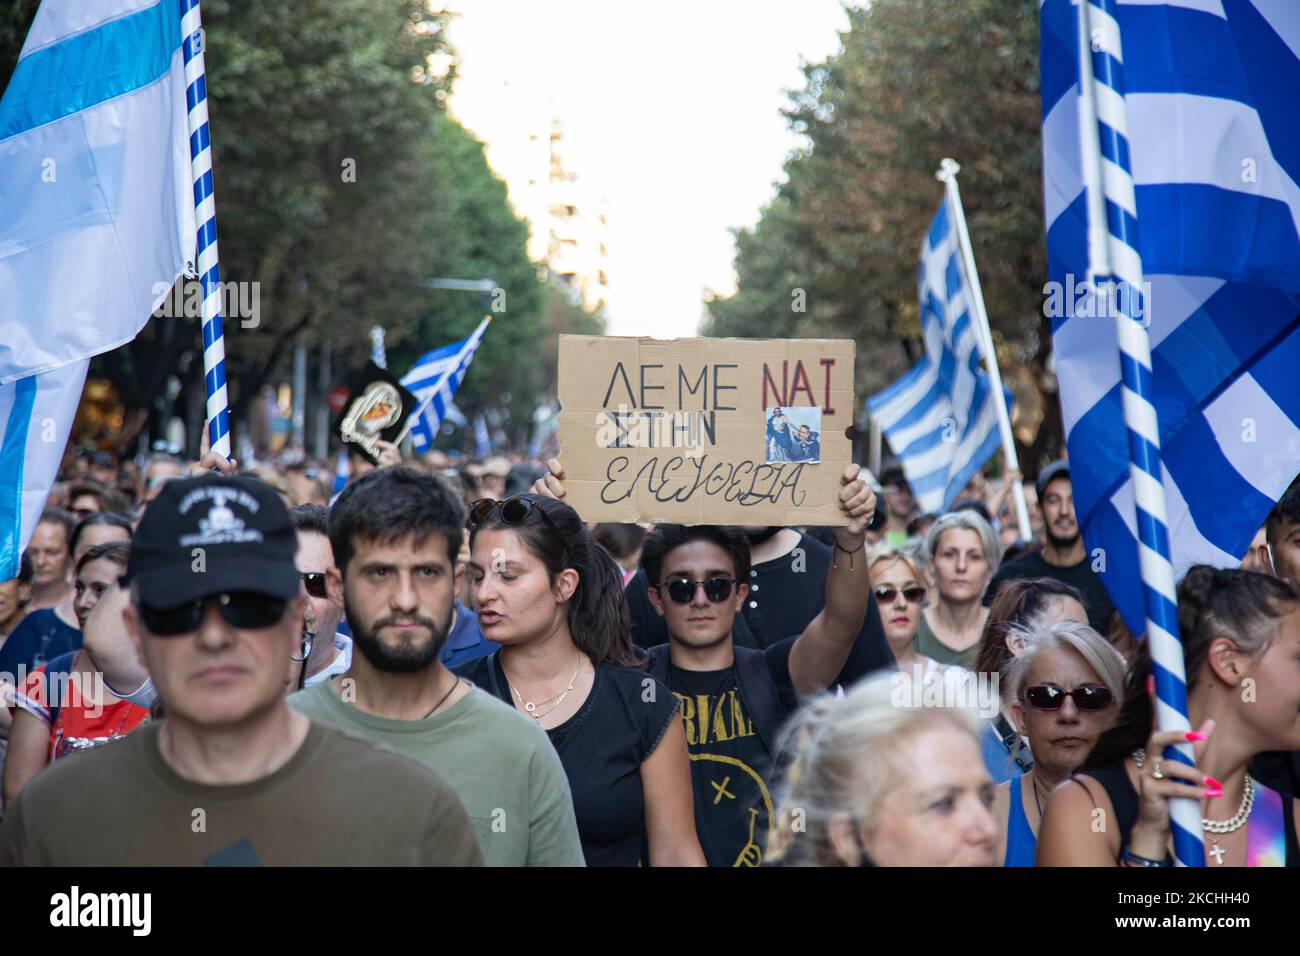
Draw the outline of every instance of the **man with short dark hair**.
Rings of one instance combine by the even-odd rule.
[[[27,785],[0,825],[0,865],[475,865],[482,861],[473,833],[455,794],[426,767],[315,724],[286,706],[283,688],[299,635],[304,599],[293,562],[296,541],[288,513],[275,491],[259,481],[208,475],[169,482],[147,510],[136,533],[123,582],[132,597],[121,618],[156,686],[167,719],[46,769]]]
[[[1072,586],[1083,593],[1090,626],[1104,636],[1108,632],[1115,607],[1101,580],[1093,569],[1085,548],[1075,511],[1068,461],[1059,460],[1042,468],[1036,482],[1036,491],[1043,512],[1046,541],[1041,549],[1002,564],[985,590],[983,605],[990,606],[1002,582],[1013,579],[1050,577]]]
[[[330,510],[329,530],[334,562],[327,572],[330,598],[344,607],[355,647],[349,671],[292,696],[289,704],[311,718],[367,740],[378,742],[431,767],[457,792],[472,821],[486,863],[504,866],[584,865],[568,780],[547,734],[509,706],[453,675],[440,658],[456,612],[454,599],[464,571],[457,562],[466,516],[460,498],[445,481],[404,465],[377,469],[346,486]]]
[[[1300,476],[1290,484],[1269,514],[1264,527],[1264,540],[1256,549],[1257,563],[1265,573],[1272,573],[1300,590]]]
[[[347,670],[351,660],[352,642],[349,636],[338,633],[343,614],[342,604],[332,599],[327,589],[327,573],[334,565],[333,554],[328,536],[328,510],[316,504],[302,504],[290,510],[297,536],[295,563],[301,578],[306,596],[304,628],[311,636],[311,650],[305,662],[304,686],[311,686]]]

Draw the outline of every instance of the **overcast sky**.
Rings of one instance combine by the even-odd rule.
[[[458,0],[450,38],[460,54],[461,84],[451,101],[452,111],[474,132],[488,110],[498,125],[509,113],[497,91],[503,80],[528,84],[548,96],[565,129],[565,164],[610,203],[610,333],[670,337],[694,334],[701,316],[704,290],[731,291],[734,287],[732,227],[752,225],[781,175],[783,160],[798,143],[778,111],[787,103],[783,90],[802,87],[801,62],[821,60],[838,49],[838,32],[848,26],[840,0],[667,0],[651,5],[601,0]]]

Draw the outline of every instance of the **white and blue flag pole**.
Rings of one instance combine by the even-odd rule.
[[[971,293],[972,305],[987,369],[995,396],[1003,395],[1003,386],[977,270],[956,178],[961,166],[950,158],[944,158],[935,177],[945,184],[946,197],[953,214],[963,268]],[[1000,437],[1007,467],[1019,471],[1019,464],[1006,403],[1001,401],[995,401]],[[1013,484],[1013,499],[1015,503],[1020,540],[1032,540],[1032,534],[1022,481],[1016,480]]]
[[[1157,414],[1153,401],[1151,348],[1142,300],[1143,272],[1138,242],[1135,191],[1129,145],[1121,39],[1114,0],[1082,0],[1079,4],[1080,147],[1088,208],[1088,280],[1106,305],[1114,311],[1121,369],[1123,418],[1128,432],[1130,475],[1134,485],[1140,573],[1144,594],[1146,627],[1156,684],[1156,726],[1163,731],[1190,731],[1183,651],[1177,617],[1177,601],[1171,556]],[[1182,798],[1170,801],[1175,862],[1181,866],[1205,866],[1199,801]],[[1191,744],[1167,748],[1164,756],[1193,766]]]
[[[210,449],[227,458],[231,457],[231,444],[221,303],[221,293],[211,149],[202,30],[199,0],[176,0],[181,4],[183,48],[196,226],[196,269],[202,292],[201,307],[207,430]]]

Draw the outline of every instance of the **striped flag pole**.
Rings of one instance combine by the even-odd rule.
[[[1081,156],[1087,198],[1089,275],[1099,302],[1114,310],[1121,368],[1123,416],[1128,433],[1131,478],[1134,488],[1140,571],[1145,599],[1146,627],[1156,684],[1156,726],[1163,731],[1189,731],[1183,649],[1178,625],[1175,583],[1170,553],[1157,416],[1151,397],[1153,390],[1150,345],[1141,298],[1143,274],[1138,242],[1135,194],[1129,147],[1121,39],[1114,0],[1080,0],[1079,7],[1080,104],[1079,119]],[[1181,866],[1204,866],[1204,845],[1199,802],[1183,798],[1170,801],[1175,862]],[[1193,765],[1192,746],[1187,743],[1165,749],[1165,758]]]
[[[1004,389],[975,262],[957,182],[957,174],[962,167],[951,158],[944,158],[935,177],[945,184],[945,195],[954,219],[959,249],[968,287],[971,291],[971,307],[975,320],[973,324],[979,338],[992,388],[1006,466],[1019,471],[1019,464],[1004,395]],[[1032,540],[1032,533],[1022,481],[1013,482],[1013,498],[1017,516],[1018,532],[1022,540]]]
[[[207,426],[210,449],[228,458],[232,455],[227,392],[215,207],[202,30],[199,0],[177,0],[180,4],[192,176],[197,229],[196,242],[197,276],[202,290],[201,309]]]

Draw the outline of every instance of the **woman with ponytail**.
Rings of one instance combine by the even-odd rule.
[[[1170,798],[1181,797],[1198,800],[1204,830],[1207,866],[1300,866],[1295,800],[1259,784],[1248,773],[1252,759],[1262,751],[1300,751],[1300,597],[1287,582],[1258,573],[1193,566],[1178,587],[1178,605],[1192,732],[1159,731],[1153,724],[1151,658],[1144,642],[1137,651],[1116,725],[1100,737],[1079,773],[1054,790],[1039,828],[1038,865],[1151,867],[1171,865]],[[1162,757],[1166,746],[1192,741],[1196,769]]]
[[[500,501],[485,499],[472,503],[469,515],[471,559],[468,564],[474,608],[485,637],[502,645],[496,653],[456,668],[457,672],[510,704],[549,734],[569,779],[585,860],[589,866],[705,865],[694,824],[691,776],[685,733],[674,694],[639,667],[631,639],[621,571],[609,553],[591,537],[575,510],[558,501],[531,493]]]

